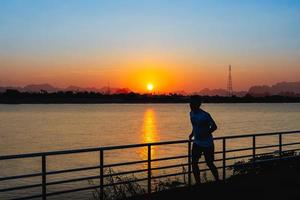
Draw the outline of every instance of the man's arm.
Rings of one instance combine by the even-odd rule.
[[[192,140],[193,136],[193,132],[191,132],[191,134],[189,136],[189,140]]]
[[[193,136],[193,125],[192,121],[191,112],[190,113],[190,121],[192,125],[192,130],[189,136],[189,140],[192,140]]]
[[[210,114],[208,115],[210,120],[209,119],[210,123],[210,133],[213,133],[216,129],[217,131],[217,126],[215,122],[211,116]]]

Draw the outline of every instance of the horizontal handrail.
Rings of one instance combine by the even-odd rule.
[[[63,170],[51,171],[47,172],[46,175],[52,175],[64,173],[75,172],[89,170],[99,169],[100,168],[99,164],[98,166],[94,166],[77,168],[67,169]],[[1,176],[0,181],[10,180],[13,179],[28,178],[33,177],[40,176],[43,174],[41,173],[33,173],[31,174],[19,175],[6,177],[2,177]],[[120,163],[115,163],[102,166],[105,168],[117,167],[115,166],[131,165],[143,163],[147,163],[147,160],[142,160],[140,161],[136,161]],[[178,159],[183,158],[187,158],[188,156],[183,155],[181,156],[176,156],[160,158],[151,160],[152,162],[159,161]],[[241,151],[252,150],[252,148],[248,147],[250,148],[242,148],[227,150],[224,152],[228,153]],[[259,146],[255,148],[257,149],[261,149],[274,147],[278,147],[280,145],[268,145],[264,146]],[[253,156],[252,155],[248,154],[250,155],[244,156],[232,157],[226,158],[226,160],[243,158]],[[293,143],[287,143],[281,145],[283,146],[296,145],[300,144],[300,142],[295,142]],[[217,154],[223,153],[223,151],[218,151],[214,153]],[[214,161],[220,161],[223,159],[218,159]],[[131,173],[137,172],[139,171],[131,171]],[[204,163],[206,162],[199,162],[199,164]],[[147,172],[147,169],[142,170]],[[260,154],[255,154],[258,155]],[[178,164],[181,165],[183,164]]]
[[[99,185],[95,186],[86,187],[68,190],[59,191],[57,192],[47,193],[47,196],[51,196],[61,194],[69,193],[77,191],[88,190],[99,188]],[[140,178],[142,179],[137,179],[126,181],[112,183],[103,185],[105,187],[113,186],[115,185],[126,184],[134,182],[144,181],[148,179],[146,178]],[[7,191],[15,190],[24,189],[35,187],[40,187],[43,185],[41,184],[36,184],[32,185],[29,185],[11,188],[1,189],[0,192]],[[188,172],[180,172],[178,173],[166,174],[157,176],[153,176],[152,179],[164,178],[167,177],[188,174]],[[284,158],[278,158],[280,157],[256,161],[257,164],[266,162],[270,161],[281,160],[285,160],[290,158],[294,158],[296,156],[288,156]],[[43,195],[35,195],[30,197],[16,198],[19,199],[29,199],[38,198],[42,196]],[[237,164],[227,165],[227,167],[231,167],[241,165],[241,166],[246,165],[248,164],[246,163],[239,163],[241,164]],[[93,179],[99,178],[99,176],[94,176],[90,177],[82,178],[82,180]],[[206,168],[200,170],[201,172],[208,171],[210,169]],[[74,182],[70,180],[65,180],[67,181],[61,181],[61,183]],[[56,184],[55,182],[50,182],[46,185],[51,185]],[[265,153],[261,154],[257,154],[259,155],[263,155],[272,154],[270,153]],[[177,165],[179,166],[184,166],[189,164],[187,163],[185,164]],[[223,167],[217,167],[217,169],[221,169]],[[74,181],[79,181],[79,179],[74,179]],[[244,156],[244,157],[248,157],[252,155],[246,155],[248,156]],[[293,149],[296,150],[300,150],[300,149]],[[290,151],[292,150],[288,150],[286,151]],[[231,159],[233,158],[229,158],[227,159]],[[239,157],[234,157],[237,158]],[[205,162],[200,162],[203,163]]]
[[[103,168],[108,168],[120,166],[129,165],[133,165],[138,164],[145,163],[149,162],[146,160],[143,160],[139,161],[134,161],[119,163],[115,163],[104,165]]]
[[[141,169],[139,170],[133,170],[120,172],[116,172],[112,174],[105,174],[103,175],[104,179],[106,177],[110,177],[123,175],[137,173],[147,172],[149,170],[145,169]]]
[[[40,187],[43,185],[41,184],[33,184],[29,185],[25,185],[21,186],[13,187],[1,189],[0,188],[0,192],[4,192],[17,190],[21,190],[31,188]]]
[[[101,176],[89,176],[91,177],[86,177],[70,179],[58,181],[50,182],[46,183],[46,185],[51,185],[60,184],[64,183],[81,181],[85,180],[101,178]],[[103,175],[104,179],[106,177],[122,175],[130,174],[135,173],[145,172],[148,170],[146,169],[142,169],[140,170],[134,170],[122,172],[118,172],[111,174],[107,174]],[[18,186],[20,187],[10,188],[0,189],[0,192],[13,190],[24,189],[34,187],[39,187],[43,185],[41,184],[32,184],[34,185]],[[177,164],[164,166],[151,168],[151,170],[155,170],[166,169],[170,168],[183,167],[188,165],[188,163],[184,163],[182,164]],[[238,159],[243,158],[251,157],[253,155],[251,154],[247,154],[249,155],[235,156],[231,157],[227,157],[226,160]],[[269,153],[271,152],[267,153],[264,153],[256,154],[257,157],[262,156],[270,155],[274,155],[274,153]],[[296,148],[298,149],[292,149],[281,152],[283,153],[293,151],[299,151],[300,149],[300,148]],[[204,161],[199,161],[198,164],[202,164],[207,163]],[[221,161],[224,159],[215,159],[214,161],[219,162],[217,161]],[[259,162],[261,161],[257,161],[255,162]],[[226,166],[229,167],[229,166],[230,165]]]
[[[17,175],[16,176],[2,177],[1,176],[0,181],[3,181],[15,179],[28,178],[39,176],[43,175],[41,174],[43,173],[33,173],[31,174]]]
[[[190,184],[191,165],[190,161],[191,155],[190,149],[192,140],[178,140],[176,141],[157,142],[151,143],[135,144],[116,146],[111,146],[91,148],[45,152],[10,155],[6,155],[0,156],[0,161],[5,160],[25,158],[33,158],[35,157],[42,158],[42,172],[38,173],[27,174],[4,177],[0,177],[0,181],[30,178],[33,177],[42,177],[43,182],[38,184],[25,185],[6,188],[1,188],[0,192],[5,192],[9,191],[22,190],[32,188],[41,187],[43,191],[41,195],[37,195],[19,198],[17,199],[27,199],[43,197],[56,195],[73,192],[100,188],[100,194],[103,195],[103,188],[105,187],[142,181],[148,181],[148,192],[151,193],[151,180],[155,179],[188,174],[189,184]],[[215,154],[222,154],[222,158],[215,159],[216,163],[222,161],[222,164],[216,169],[223,169],[223,179],[225,180],[226,175],[225,171],[227,167],[237,166],[237,164],[226,164],[226,161],[236,159],[252,157],[252,163],[259,163],[266,160],[268,161],[282,159],[282,155],[291,151],[299,151],[299,148],[290,149],[285,151],[281,148],[285,146],[299,145],[300,142],[282,143],[282,136],[287,134],[300,133],[300,129],[299,131],[290,131],[266,133],[251,134],[217,137],[213,140],[222,140],[223,144],[223,151],[216,151]],[[100,161],[99,165],[74,168],[70,169],[63,169],[51,171],[46,171],[46,157],[48,160],[50,156],[81,153],[87,153],[90,152],[100,152]],[[141,148],[139,147],[148,148],[148,159],[124,162],[104,164],[103,157],[105,151],[133,148]],[[172,156],[152,159],[151,156],[151,146],[168,145],[172,145],[174,144],[189,144],[188,148],[189,150],[187,155]],[[63,184],[89,180],[93,180],[94,179],[100,180],[100,185],[59,191],[48,193],[46,189],[46,186]],[[74,172],[90,170],[95,170],[100,168],[100,173],[96,175],[85,176],[77,178],[72,178],[46,182],[46,176]],[[104,183],[103,179],[109,177],[113,177],[136,173],[148,172],[148,177],[124,181],[120,181],[111,183]],[[252,138],[252,147],[226,149],[226,140],[234,139],[238,139],[241,138]],[[104,169],[115,167],[133,165],[142,163],[147,165],[148,167],[133,170],[109,173],[105,173]],[[256,146],[256,138],[266,136],[275,136],[279,136],[278,143],[273,145]],[[182,167],[186,167],[187,165],[189,167],[188,171],[154,176],[150,173],[153,171]],[[150,166],[152,162],[158,162],[163,161],[184,159],[185,157],[189,161],[179,164],[174,164],[154,167]],[[275,157],[258,160],[260,156],[264,156],[273,154],[275,153],[255,153],[259,149],[276,148],[279,147],[278,152]],[[252,150],[252,154],[226,157],[226,153],[239,152],[243,152]],[[286,154],[284,158],[295,157]],[[205,168],[200,170],[201,172],[209,170]],[[202,164],[206,161],[199,161],[198,164]]]
[[[183,156],[177,156],[167,157],[154,159],[150,160],[153,162],[160,161],[170,160],[177,159],[186,158],[189,156],[185,155],[181,155]]]
[[[79,149],[69,150],[51,151],[47,152],[31,153],[22,154],[6,155],[0,156],[0,160],[14,159],[21,158],[28,158],[44,156],[58,155],[65,154],[72,154],[89,152],[93,152],[103,150],[112,150],[129,148],[146,147],[150,145],[153,146],[165,145],[176,144],[186,143],[190,141],[188,140],[177,140],[175,141],[155,142],[151,143],[135,144],[126,145],[114,146],[110,146],[91,148]],[[241,138],[250,137],[257,136],[255,137],[268,136],[281,134],[285,135],[286,134],[300,133],[300,129],[296,131],[272,132],[266,133],[247,134],[241,135],[224,136],[220,137],[215,137],[214,140],[230,139]]]
[[[288,143],[282,144],[282,146],[286,146],[295,145],[299,145],[300,143],[300,142],[294,142],[292,143]]]
[[[290,131],[276,132],[262,133],[250,134],[238,135],[226,136],[213,138],[216,140],[223,139],[231,139],[240,138],[251,137],[255,136],[258,137],[265,136],[269,136],[281,134],[286,135],[284,134],[289,134],[300,133],[300,130],[295,130],[297,131]]]
[[[46,172],[46,175],[54,175],[64,173],[76,172],[81,171],[92,170],[99,169],[100,167],[99,165],[97,166],[84,167],[76,168],[69,169],[59,170]]]
[[[19,198],[21,197],[10,199],[11,200],[29,200],[39,198],[43,196],[40,194],[39,195],[35,195],[23,197]]]

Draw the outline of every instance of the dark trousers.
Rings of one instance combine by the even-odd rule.
[[[212,173],[215,178],[215,180],[219,180],[219,177],[217,169],[215,165],[214,164],[214,145],[212,145],[208,147],[203,147],[193,143],[192,152],[192,164],[193,172],[196,182],[196,183],[200,183],[200,170],[198,164],[200,157],[201,159],[202,154],[204,154],[205,160],[207,165],[212,172]]]

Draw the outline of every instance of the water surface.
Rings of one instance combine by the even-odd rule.
[[[187,139],[191,131],[189,116],[189,104],[88,104],[78,105],[58,104],[60,105],[0,105],[0,151],[1,155],[82,148],[116,145]],[[213,136],[237,135],[241,134],[267,132],[294,130],[300,130],[300,103],[288,104],[204,104],[202,108],[211,113],[218,126],[218,129]],[[47,171],[77,167],[94,166],[99,164],[99,152],[78,155],[58,156],[47,156]],[[40,158],[9,161],[0,161],[0,176],[9,176],[19,174],[41,172],[41,162]],[[147,148],[136,148],[128,150],[118,150],[105,153],[105,163],[126,162],[136,160],[147,159]],[[158,158],[177,155],[185,155],[187,151],[186,144],[157,147],[153,147],[151,153],[152,158]],[[98,174],[98,170],[73,174],[65,174],[58,176],[49,176],[47,181],[60,180]],[[40,178],[26,179],[15,181],[0,182],[1,187],[40,183]],[[251,140],[242,139],[228,142],[228,148],[246,147],[252,145]],[[54,186],[48,188],[48,192],[61,190],[61,188],[68,189],[75,187],[83,187],[88,182],[65,185],[60,187]],[[278,137],[264,137],[257,140],[257,145],[277,144]],[[22,194],[32,194],[29,192],[20,191],[6,194],[15,197]],[[294,141],[297,136],[284,137],[284,142]],[[146,168],[145,164],[129,167],[125,170],[141,168]],[[183,159],[163,164],[185,163],[187,161]],[[216,142],[217,150],[221,149],[221,142]],[[161,163],[155,162],[152,167],[161,166]],[[125,169],[114,168],[115,171],[121,171]],[[167,169],[159,173],[168,173]],[[269,149],[274,152],[277,149]],[[232,156],[239,154],[234,152]],[[40,191],[32,190],[32,193]],[[8,196],[3,196],[4,200]]]
[[[186,104],[132,104],[68,105],[63,104],[61,105],[0,105],[0,150],[1,154],[7,154],[24,153],[40,151],[47,151],[113,145],[172,140],[186,139],[191,130],[189,118],[189,106]],[[300,104],[297,103],[293,104],[207,104],[202,107],[210,113],[218,124],[218,129],[214,135],[217,136],[276,131],[285,130],[294,130],[300,128]]]

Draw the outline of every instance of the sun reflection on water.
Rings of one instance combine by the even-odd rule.
[[[147,108],[144,114],[143,121],[142,129],[142,133],[141,142],[144,143],[150,143],[159,141],[157,129],[157,126],[155,112],[152,108]],[[144,160],[148,159],[148,151],[147,147],[143,148],[142,147],[140,154],[141,158]],[[156,158],[157,154],[157,147],[153,146],[151,148],[151,157],[152,159]]]

